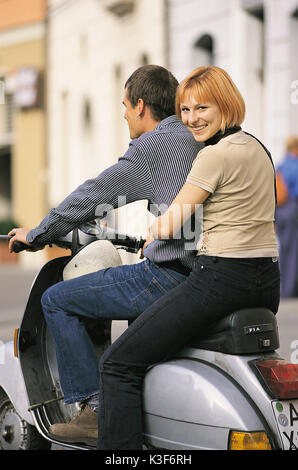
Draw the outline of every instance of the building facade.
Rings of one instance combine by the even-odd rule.
[[[5,0],[0,3],[0,96],[5,102],[0,108],[0,219],[11,214],[19,225],[35,226],[51,207],[55,206],[76,187],[85,180],[93,177],[116,161],[125,151],[130,141],[122,103],[125,80],[139,66],[150,62],[169,67],[179,81],[197,66],[212,64],[225,68],[231,75],[246,100],[247,112],[243,128],[259,137],[270,150],[276,164],[283,158],[284,141],[288,134],[298,132],[298,65],[297,56],[298,34],[298,0],[47,0]],[[145,202],[117,211],[120,230],[144,235],[148,221]],[[32,99],[32,90],[45,91],[44,100]],[[47,77],[45,88],[40,79],[43,75]]]
[[[158,0],[53,0],[48,3],[48,25],[49,29],[48,68],[49,85],[48,89],[49,119],[48,131],[49,147],[49,204],[54,206],[83,181],[98,174],[107,167],[115,163],[128,147],[129,139],[128,129],[124,119],[123,94],[125,81],[137,67],[149,63],[164,64],[166,60],[166,36],[164,28],[165,12],[165,2]],[[127,223],[131,230],[139,232],[137,227],[132,228],[132,216],[135,220],[135,208],[125,210]]]
[[[0,220],[7,219],[12,219],[20,226],[33,226],[38,223],[47,208],[45,171],[46,167],[46,123],[45,100],[46,38],[46,0],[7,0],[0,3],[0,78],[2,99],[0,106]]]
[[[298,0],[66,0],[50,0],[48,8],[49,43],[48,50],[48,62],[49,84],[48,92],[49,116],[48,136],[49,146],[49,205],[53,206],[85,179],[93,176],[116,161],[125,150],[129,142],[127,127],[123,119],[122,97],[125,80],[135,68],[145,63],[155,63],[169,67],[179,80],[200,64],[213,64],[223,67],[229,72],[243,94],[247,105],[246,117],[243,127],[257,136],[268,146],[276,163],[282,159],[284,148],[284,140],[288,134],[297,132],[298,112],[298,63],[296,59],[298,39]]]
[[[284,141],[288,134],[298,133],[298,65],[297,57],[298,41],[298,0],[168,0],[169,24],[169,66],[180,80],[197,66],[213,64],[222,67],[228,71],[244,96],[247,107],[246,117],[243,127],[260,138],[271,151],[275,164],[282,159],[284,151]]]

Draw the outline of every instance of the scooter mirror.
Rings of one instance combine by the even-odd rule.
[[[98,236],[102,234],[103,230],[102,229],[97,221],[93,220],[92,221],[84,223],[83,225],[79,226],[79,228],[82,232],[87,234],[90,235]]]

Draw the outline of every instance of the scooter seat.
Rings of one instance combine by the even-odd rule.
[[[273,351],[279,347],[279,342],[278,329],[275,315],[270,310],[263,308],[251,308],[234,311],[215,324],[213,324],[203,337],[197,338],[191,342],[191,347],[221,352],[229,354],[253,354],[263,352]]]

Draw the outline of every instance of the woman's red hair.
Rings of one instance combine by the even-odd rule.
[[[198,103],[203,104],[209,102],[217,104],[221,112],[222,116],[221,130],[223,131],[227,128],[231,127],[238,126],[243,122],[245,115],[245,103],[241,94],[229,75],[225,70],[215,66],[202,66],[191,72],[180,84],[177,90],[176,97],[176,114],[181,120],[181,110],[180,105],[183,104],[183,100],[187,99],[190,95],[196,99]]]

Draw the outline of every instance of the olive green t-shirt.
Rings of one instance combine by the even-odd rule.
[[[203,205],[203,230],[198,245],[198,254],[231,257],[273,257],[278,256],[277,245],[274,228],[275,201],[274,186],[274,170],[271,162],[263,148],[257,140],[241,131],[221,139],[216,145],[208,145],[198,153],[188,177],[187,182],[201,187],[211,193]]]

